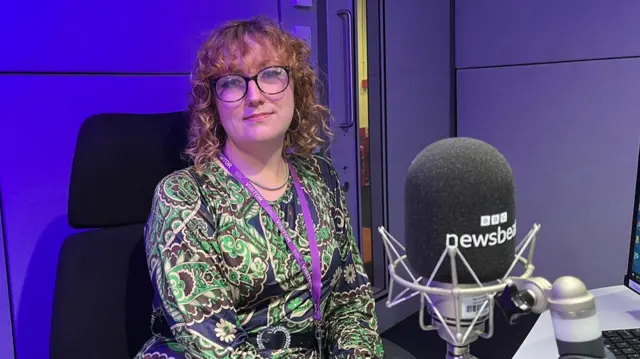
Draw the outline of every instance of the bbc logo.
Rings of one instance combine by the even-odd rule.
[[[489,215],[485,215],[481,216],[481,226],[484,227],[501,224],[506,223],[508,219],[508,215],[507,212],[504,212],[500,214]]]

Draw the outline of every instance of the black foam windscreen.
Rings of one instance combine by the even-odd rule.
[[[506,158],[494,147],[477,139],[459,137],[441,140],[431,144],[418,154],[410,166],[405,184],[405,234],[407,258],[414,271],[425,278],[430,277],[447,245],[456,245],[481,282],[490,282],[503,277],[514,258],[516,236],[515,189],[512,170]],[[433,280],[443,283],[452,283],[450,259],[447,255]],[[476,282],[458,257],[456,264],[459,284],[470,284]]]

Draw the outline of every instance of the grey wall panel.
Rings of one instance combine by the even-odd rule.
[[[621,284],[626,270],[633,210],[633,200],[640,133],[640,59],[633,59],[459,71],[458,77],[458,135],[480,138],[497,147],[512,164],[516,181],[518,230],[520,239],[536,221],[542,226],[536,259],[537,273],[552,279],[567,274],[579,276],[590,288]]]
[[[610,1],[594,0],[546,0],[524,1],[502,0],[456,0],[456,64],[457,68],[506,65],[633,56],[640,56],[640,2],[627,0]]]
[[[404,183],[410,163],[421,150],[429,144],[451,135],[451,67],[449,31],[450,27],[450,10],[448,1],[399,1],[396,6],[386,6],[385,35],[386,47],[386,122],[385,126],[387,145],[386,161],[384,170],[387,175],[389,230],[396,238],[404,243]],[[382,328],[387,328],[419,309],[417,301],[406,302],[390,310],[379,310],[380,324]],[[374,240],[380,240],[379,233],[374,233]],[[396,295],[403,289],[396,285]]]

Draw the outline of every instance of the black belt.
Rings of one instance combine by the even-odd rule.
[[[317,349],[317,341],[314,332],[302,333],[290,333],[286,328],[279,326],[274,327],[269,327],[257,334],[248,335],[247,341],[260,349],[269,349],[274,350],[292,348],[301,348],[311,350]]]

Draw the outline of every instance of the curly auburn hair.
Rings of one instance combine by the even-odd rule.
[[[205,164],[215,158],[224,145],[226,138],[226,134],[220,121],[214,98],[215,94],[211,87],[212,80],[227,73],[233,67],[234,53],[244,57],[258,45],[264,50],[273,50],[276,59],[292,69],[290,74],[294,88],[294,99],[295,107],[293,120],[285,135],[283,155],[288,156],[292,154],[307,157],[320,147],[325,147],[333,135],[328,123],[330,115],[329,109],[317,102],[316,91],[320,89],[318,79],[310,63],[311,48],[303,41],[284,31],[271,19],[260,16],[245,20],[235,20],[226,23],[212,33],[203,45],[197,55],[196,70],[191,79],[192,92],[189,106],[190,116],[188,135],[188,144],[185,152],[197,169],[201,170]]]

